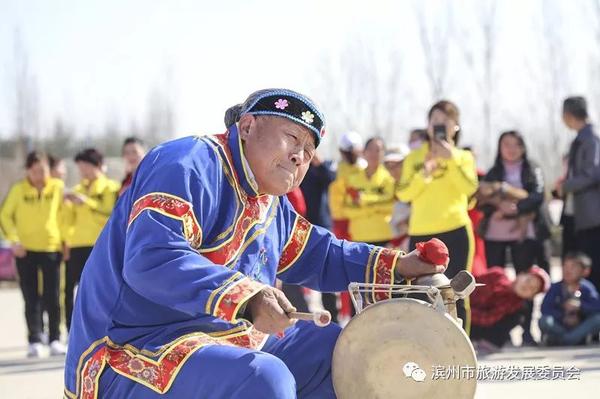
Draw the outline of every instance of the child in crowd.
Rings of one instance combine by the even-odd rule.
[[[526,271],[519,273],[514,281],[510,280],[502,267],[495,266],[489,268],[486,272],[476,277],[477,282],[486,285],[476,289],[470,297],[472,323],[471,338],[479,353],[489,353],[497,351],[510,339],[510,332],[520,321],[523,315],[525,301],[533,299],[538,293],[546,292],[550,286],[550,276],[543,270],[535,265]]]
[[[553,284],[544,299],[541,310],[542,314],[539,324],[542,334],[542,342],[551,345],[575,345],[591,341],[592,337],[600,333],[600,297],[595,287],[586,277],[590,274],[592,261],[582,253],[572,252],[565,255],[563,266],[563,280]]]

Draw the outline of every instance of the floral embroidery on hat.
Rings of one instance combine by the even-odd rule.
[[[275,107],[275,108],[283,110],[289,106],[289,101],[288,103],[287,99],[279,99],[274,103]]]
[[[313,114],[309,111],[304,111],[306,112],[302,112],[301,117],[306,123],[312,124],[312,123],[314,120],[314,114]]]

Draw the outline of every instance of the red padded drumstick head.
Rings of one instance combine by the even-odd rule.
[[[448,261],[449,257],[449,253],[448,249],[444,243],[440,239],[434,238],[426,242],[420,242],[416,244],[416,248],[419,253],[419,258],[423,261],[431,264],[438,265],[446,265]]]
[[[329,325],[331,321],[331,316],[330,312],[326,311],[317,311],[319,312],[315,312],[315,316],[314,320],[316,325],[322,327]]]

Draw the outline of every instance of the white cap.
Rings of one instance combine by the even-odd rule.
[[[398,144],[388,148],[384,157],[384,162],[399,162],[403,161],[410,152],[409,147],[404,144]]]
[[[363,142],[361,137],[358,133],[354,131],[349,132],[345,133],[341,136],[339,143],[339,149],[343,151],[351,151],[355,149],[362,149],[363,145]]]

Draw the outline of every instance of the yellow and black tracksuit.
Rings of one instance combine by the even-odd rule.
[[[65,301],[67,330],[70,326],[73,304],[73,295],[75,287],[79,281],[85,264],[99,235],[111,214],[117,198],[120,186],[118,182],[108,179],[105,175],[101,175],[93,181],[84,180],[73,188],[72,192],[80,196],[84,202],[77,204],[68,201],[64,207],[63,218],[65,226],[65,240],[70,249],[70,258],[66,263]]]
[[[82,204],[67,203],[64,210],[64,221],[66,228],[66,242],[71,248],[92,247],[97,239],[112,212],[114,206],[117,198],[120,186],[117,182],[107,178],[105,175],[101,175],[93,181],[84,180],[73,188],[72,192],[81,195],[83,202]]]
[[[329,208],[332,220],[332,229],[334,234],[341,239],[353,239],[349,236],[348,225],[348,218],[345,214],[345,208],[344,204],[346,193],[347,179],[355,174],[360,173],[365,167],[364,161],[360,159],[353,164],[343,161],[338,163],[335,180],[329,185],[328,194]]]
[[[402,174],[397,191],[398,200],[411,203],[411,214],[409,223],[410,249],[414,249],[417,242],[426,241],[435,236],[446,243],[450,253],[450,263],[445,274],[451,279],[459,270],[470,270],[474,252],[474,243],[471,223],[468,215],[469,199],[477,191],[478,181],[474,160],[470,152],[454,148],[449,159],[437,158],[437,166],[430,177],[424,175],[424,163],[429,150],[429,144],[427,143],[420,148],[410,153],[404,160]],[[470,328],[470,318],[467,299],[464,304],[460,300],[457,304],[458,315],[464,320],[464,329],[468,332]]]
[[[372,176],[368,177],[365,169],[348,176],[346,180],[346,190],[343,205],[343,213],[348,218],[350,236],[353,241],[358,241],[384,245],[392,238],[392,232],[390,224],[395,196],[395,181],[383,165],[380,165]]]
[[[14,184],[6,197],[0,210],[0,224],[4,238],[14,244],[20,244],[26,251],[26,256],[16,259],[20,285],[24,299],[29,343],[41,343],[42,323],[42,310],[45,309],[48,313],[49,342],[60,339],[60,315],[59,290],[62,237],[61,215],[63,208],[63,181],[49,177],[41,191],[30,184],[29,180],[25,179]],[[40,299],[38,287],[39,269],[43,280],[43,293]]]

